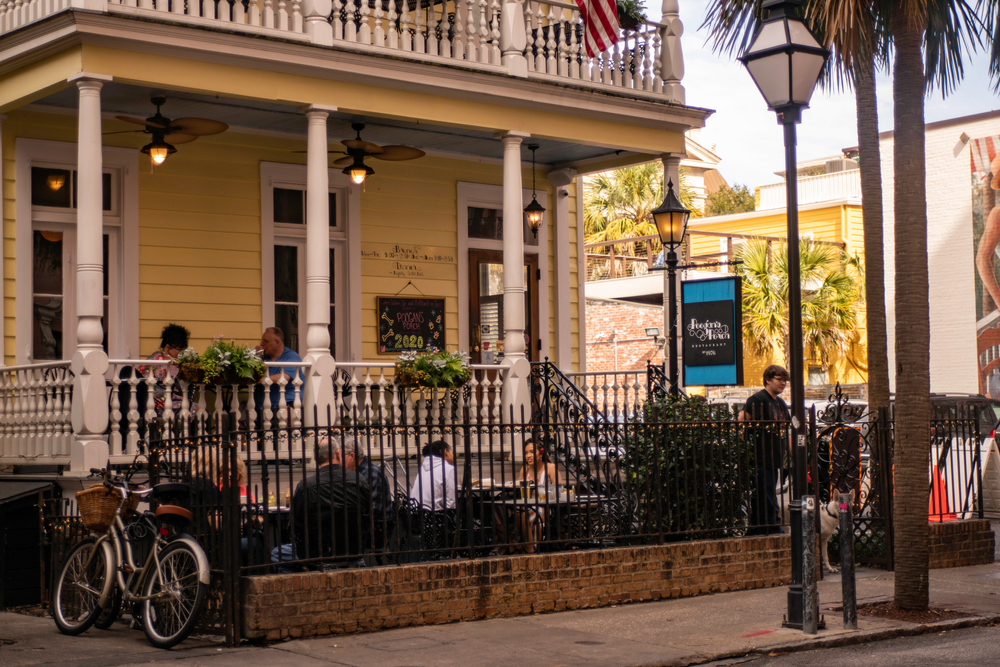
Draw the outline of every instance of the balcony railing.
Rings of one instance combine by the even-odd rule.
[[[681,70],[680,38],[676,33],[679,18],[669,25],[646,21],[636,30],[621,30],[618,43],[606,52],[589,57],[583,43],[583,20],[575,4],[529,0],[523,3],[494,0],[456,0],[452,2],[389,0],[333,0],[330,14],[308,14],[314,4],[292,0],[99,0],[104,11],[116,14],[318,44],[341,46],[374,54],[390,54],[416,60],[503,73],[507,71],[506,56],[524,56],[529,78],[572,83],[590,88],[626,90],[664,97],[679,104],[684,102],[679,76],[672,73]],[[0,0],[0,35],[71,8],[71,0]],[[519,43],[522,29],[527,47],[520,51],[500,45]],[[513,21],[502,21],[505,10],[518,13]]]
[[[816,203],[861,198],[860,170],[855,169],[816,176],[800,178],[797,181],[797,196],[799,206]],[[765,210],[786,208],[786,183],[777,183],[760,187],[760,203],[757,210]]]
[[[235,427],[252,435],[243,443],[251,458],[274,456],[289,458],[289,451],[303,451],[295,442],[275,437],[274,433],[294,432],[310,421],[303,411],[304,379],[297,377],[273,382],[268,376],[257,386],[191,384],[167,374],[161,387],[162,404],[158,409],[156,369],[170,364],[165,360],[111,360],[106,375],[108,422],[106,433],[111,463],[126,463],[143,451],[155,424],[161,437],[202,437],[222,432],[224,422],[235,418]],[[375,426],[392,423],[408,429],[419,440],[414,424],[433,424],[425,435],[448,440],[460,436],[452,424],[473,423],[486,427],[487,432],[500,426],[504,367],[472,365],[473,377],[462,389],[453,391],[397,387],[392,384],[393,363],[338,363],[333,379],[334,403],[331,415],[314,415],[315,422],[357,426]],[[75,435],[72,423],[74,377],[69,360],[0,368],[0,463],[68,465]],[[309,363],[267,362],[269,369],[297,367],[304,378],[309,369]],[[175,382],[181,386],[179,402],[172,396]],[[277,385],[277,402],[272,398],[272,385]],[[418,453],[413,452],[398,452],[401,457]]]

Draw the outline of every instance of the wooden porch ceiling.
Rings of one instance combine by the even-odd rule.
[[[202,117],[227,122],[233,131],[248,130],[302,137],[304,150],[307,126],[305,116],[293,107],[272,102],[218,97],[194,93],[169,91],[110,82],[101,91],[101,106],[105,117],[117,115],[150,116],[156,111],[149,101],[155,95],[164,93],[168,100],[161,111],[169,118]],[[328,135],[332,143],[355,136],[350,126],[355,122],[365,122],[364,139],[380,145],[408,145],[433,153],[502,162],[503,154],[502,142],[489,131],[450,127],[393,119],[336,112],[331,114],[328,123]],[[627,151],[616,152],[606,147],[533,138],[523,143],[538,143],[537,162],[548,167],[575,166],[582,172],[590,171],[587,165],[613,160],[618,167],[623,163],[638,163],[648,161],[655,157]],[[78,103],[76,88],[70,87],[38,100],[31,106],[76,110]]]

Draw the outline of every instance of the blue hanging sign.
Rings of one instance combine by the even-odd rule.
[[[683,377],[685,386],[716,386],[743,385],[742,322],[742,279],[736,275],[713,279],[681,281],[681,332],[683,344]]]

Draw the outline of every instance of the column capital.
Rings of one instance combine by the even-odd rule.
[[[328,115],[338,111],[338,107],[334,106],[315,104],[310,104],[306,105],[302,105],[297,108],[297,111],[307,115],[311,113],[322,112]]]
[[[501,131],[494,134],[495,138],[503,140],[505,143],[516,140],[519,144],[523,140],[531,137],[531,133],[509,130],[511,131]]]
[[[72,83],[93,82],[102,84],[105,82],[109,82],[113,81],[113,77],[110,75],[86,72],[78,72],[67,77],[67,82]]]

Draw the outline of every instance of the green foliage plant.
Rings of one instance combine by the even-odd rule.
[[[747,185],[735,184],[731,187],[724,186],[707,196],[704,209],[704,216],[709,217],[755,211],[755,194]]]
[[[619,26],[624,29],[629,30],[636,30],[645,20],[645,8],[643,0],[617,0],[616,4]]]
[[[215,337],[204,353],[200,354],[190,347],[180,353],[173,363],[179,366],[184,378],[190,382],[204,382],[208,384],[254,384],[264,376],[266,368],[262,359],[255,349],[244,345],[238,345],[233,341],[225,341],[220,337]]]
[[[626,487],[638,500],[638,518],[642,533],[652,538],[662,532],[667,540],[691,539],[718,539],[743,535],[746,529],[746,512],[753,489],[753,439],[743,437],[736,413],[724,404],[709,404],[702,396],[676,397],[659,395],[650,398],[637,418],[629,423],[625,430],[625,454],[621,463]]]
[[[443,350],[433,350],[428,352],[405,351],[397,359],[395,365],[395,384],[404,387],[423,387],[455,389],[465,384],[471,377],[471,370],[469,366],[469,357],[466,353]]]

